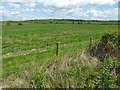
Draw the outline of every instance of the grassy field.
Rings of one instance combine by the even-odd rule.
[[[26,24],[22,26],[15,25],[9,26],[3,26],[3,46],[2,44],[3,50],[3,54],[9,53],[12,52],[16,52],[26,50],[42,48],[47,46],[47,45],[51,47],[55,45],[56,42],[61,42],[62,45],[65,44],[75,43],[83,41],[88,41],[90,37],[93,37],[93,39],[99,39],[100,36],[104,33],[110,32],[114,32],[117,31],[117,25],[90,25],[82,24],[84,25],[72,24]]]
[[[73,58],[77,53],[82,51],[83,49],[88,48],[89,44],[89,40],[92,36],[94,43],[99,41],[100,37],[105,33],[110,33],[117,32],[118,28],[118,26],[116,25],[111,25],[91,24],[39,24],[23,23],[23,25],[21,26],[16,25],[18,24],[14,24],[9,26],[3,25],[2,36],[2,47],[3,51],[2,52],[3,56],[6,56],[6,58],[3,57],[3,79],[8,80],[14,81],[17,78],[25,75],[27,70],[29,75],[36,72],[33,70],[37,70],[34,68],[38,68],[44,63],[48,63],[55,59],[56,58],[55,53],[56,43],[59,42],[60,42],[61,49],[60,53],[60,57],[69,56]],[[33,72],[29,71],[32,69]]]

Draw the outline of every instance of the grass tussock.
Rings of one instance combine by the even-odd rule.
[[[64,58],[57,58],[52,62],[49,64],[43,66],[38,73],[34,74],[31,79],[30,82],[30,87],[37,88],[101,88],[105,87],[110,88],[115,88],[119,86],[118,83],[119,82],[117,78],[118,78],[116,73],[115,68],[118,64],[116,59],[110,59],[103,62],[98,61],[96,58],[91,57],[88,53],[83,51],[83,52],[77,55],[75,56],[77,57],[69,57],[69,59],[66,55]]]

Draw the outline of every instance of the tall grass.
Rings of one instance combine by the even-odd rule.
[[[28,87],[35,88],[118,88],[120,85],[120,79],[119,81],[120,75],[119,71],[120,63],[116,58],[110,58],[107,60],[102,61],[104,62],[99,61],[97,58],[91,57],[87,51],[77,53],[75,56],[68,56],[58,57],[54,58],[54,60],[50,62],[49,61],[42,64],[39,63],[35,61],[32,61],[28,66],[30,67],[23,67],[23,69],[21,65],[22,72],[20,72],[18,77],[17,78],[12,80],[12,78],[11,77],[7,78],[7,79],[4,84],[3,87],[17,87],[21,88],[25,87],[30,88]]]
[[[92,57],[88,54],[86,52],[82,52],[74,57],[69,57],[65,56],[64,58],[57,58],[51,63],[43,66],[42,69],[39,70],[38,73],[34,74],[31,79],[30,82],[30,86],[36,88],[116,88],[118,87],[118,83],[117,77],[118,79],[114,66],[115,68],[118,64],[116,59],[110,59],[103,62],[98,61],[97,59]]]

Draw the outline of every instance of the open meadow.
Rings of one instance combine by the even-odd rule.
[[[47,64],[51,63],[51,65],[53,61],[59,57],[56,57],[56,43],[60,41],[60,48],[59,59],[63,61],[69,59],[67,58],[76,59],[76,55],[83,52],[83,50],[84,50],[88,49],[90,41],[91,36],[93,40],[93,44],[94,44],[98,43],[103,34],[108,33],[113,33],[118,31],[118,25],[116,24],[107,24],[89,23],[91,24],[85,23],[81,24],[77,23],[67,23],[63,24],[49,23],[45,24],[33,23],[29,23],[25,22],[20,25],[19,26],[16,22],[9,25],[3,25],[2,30],[2,50],[3,60],[2,67],[3,71],[2,76],[3,78],[3,82],[6,82],[5,86],[12,87],[29,87],[32,81],[32,86],[30,87],[50,87],[54,86],[54,84],[38,85],[39,81],[34,86],[34,80],[38,80],[39,78],[42,82],[41,76],[40,78],[34,75],[40,71],[41,67],[42,66],[47,63]],[[56,84],[56,86],[60,87],[64,87],[60,84]],[[85,86],[82,84],[79,85],[84,88]],[[64,83],[65,87],[68,85]],[[90,87],[95,87],[93,86],[87,86]],[[31,82],[31,78],[33,79]],[[62,66],[57,67],[58,68]],[[76,67],[71,67],[74,68]]]

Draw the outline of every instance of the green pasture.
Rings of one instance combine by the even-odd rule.
[[[88,25],[68,24],[24,24],[21,26],[16,25],[8,26],[3,26],[3,34],[2,32],[3,40],[2,38],[3,43],[2,44],[3,54],[20,51],[34,49],[45,47],[47,46],[47,45],[51,47],[55,45],[57,41],[58,42],[61,42],[61,44],[66,44],[79,42],[84,41],[88,41],[90,37],[93,37],[93,39],[98,39],[103,33],[114,32],[118,30],[117,25]]]
[[[55,53],[56,43],[59,42],[61,47],[60,55],[62,58],[65,54],[66,55],[73,57],[77,52],[81,52],[83,49],[88,48],[89,44],[89,38],[91,37],[93,38],[93,42],[97,42],[104,33],[110,33],[117,32],[118,28],[118,26],[116,25],[111,25],[91,24],[37,24],[27,23],[23,23],[23,25],[21,26],[16,25],[18,24],[14,24],[9,26],[3,25],[2,30],[2,54],[5,55],[11,53],[17,54],[15,53],[17,52],[26,51],[28,50],[44,48],[46,49],[47,47],[47,51],[41,52],[37,51],[33,51],[33,52],[26,55],[19,55],[15,57],[3,58],[3,79],[5,79],[9,77],[11,77],[14,79],[18,77],[20,73],[26,70],[30,70],[29,69],[31,66],[32,62],[35,62],[39,64],[40,66],[43,62],[44,63],[52,60],[57,57],[55,57]]]

